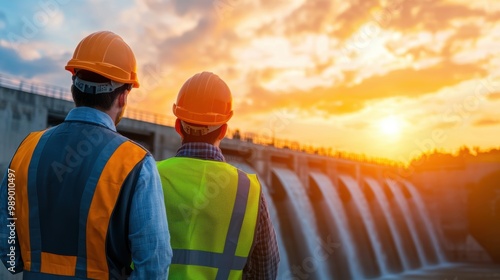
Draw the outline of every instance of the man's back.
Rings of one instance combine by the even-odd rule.
[[[147,186],[140,182],[148,177],[147,173],[155,174],[155,170],[151,168],[152,158],[146,150],[117,133],[107,115],[95,109],[82,107],[73,109],[63,123],[44,131],[31,133],[20,146],[13,159],[9,168],[16,171],[17,184],[16,195],[17,211],[13,215],[18,225],[17,233],[23,264],[18,261],[15,271],[24,270],[25,278],[38,273],[93,278],[99,279],[124,277],[131,274],[130,264],[133,256],[139,256],[132,247],[149,242],[159,242],[160,253],[153,250],[148,253],[160,256],[158,260],[166,260],[169,253],[167,224],[152,209],[162,210],[163,200],[156,198],[154,205],[137,202],[142,192],[160,191],[159,184]],[[137,218],[137,206],[143,211],[148,210],[148,218],[158,216],[154,226],[135,222],[145,217]],[[149,228],[150,232],[138,237],[144,227]],[[165,275],[168,266],[167,262],[159,273]],[[144,273],[145,268],[140,266],[137,273]],[[133,239],[128,236],[133,234],[137,237]]]
[[[159,172],[168,176],[161,177],[165,195],[166,210],[169,216],[169,225],[172,237],[172,247],[175,255],[173,263],[181,264],[186,259],[192,259],[195,255],[200,257],[198,264],[207,267],[202,270],[197,267],[187,267],[172,266],[170,275],[177,277],[192,277],[198,275],[195,279],[203,279],[207,273],[217,275],[217,279],[225,279],[230,276],[235,277],[240,276],[249,256],[253,242],[258,213],[261,190],[257,178],[243,173],[227,163],[183,157],[176,157],[158,163]]]
[[[177,156],[157,163],[164,191],[167,215],[172,237],[173,258],[169,276],[178,279],[226,279],[224,272],[220,268],[231,270],[230,279],[272,279],[276,278],[279,257],[275,234],[271,224],[259,181],[255,174],[247,174],[226,162],[219,148],[205,143],[186,143],[177,151]],[[189,270],[180,264],[192,264],[198,263],[194,270],[196,277],[184,273]],[[212,253],[205,254],[187,253],[185,249],[194,249]],[[198,269],[203,265],[207,269]]]

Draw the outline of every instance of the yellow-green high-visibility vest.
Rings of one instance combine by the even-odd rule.
[[[240,279],[253,243],[260,201],[261,187],[255,174],[247,174],[224,162],[205,160],[183,157],[174,157],[157,163],[163,187],[170,234],[173,257],[169,272],[169,279]]]

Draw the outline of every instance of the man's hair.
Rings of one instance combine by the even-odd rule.
[[[211,144],[213,145],[217,140],[221,130],[222,126],[211,132],[204,135],[196,136],[187,133],[181,125],[181,130],[183,137],[182,144],[193,142],[202,142],[206,143]],[[189,125],[196,126],[195,124],[189,123],[188,122]]]
[[[113,92],[107,93],[93,94],[85,93],[81,91],[73,85],[71,86],[71,90],[74,102],[76,107],[84,106],[104,110],[109,110],[117,97],[127,89],[130,89],[130,84],[124,84],[122,87],[116,88]],[[96,73],[85,70],[80,70],[75,74],[78,78],[88,82],[101,83],[110,82],[110,79]]]

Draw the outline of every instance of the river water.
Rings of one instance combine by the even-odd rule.
[[[391,280],[395,279],[414,280],[428,279],[437,280],[480,280],[478,279],[487,280],[500,280],[500,265],[488,264],[460,264],[452,263],[445,265],[441,265],[438,267],[430,268],[392,276],[387,276],[383,278],[379,278],[378,280]]]

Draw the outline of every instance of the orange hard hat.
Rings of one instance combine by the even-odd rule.
[[[185,82],[178,94],[177,101],[173,105],[173,112],[176,117],[183,121],[194,124],[205,125],[221,125],[227,122],[233,116],[232,105],[232,96],[229,88],[224,81],[215,74],[208,72],[203,72],[194,75]]]
[[[129,46],[125,43],[121,37],[114,33],[109,31],[101,31],[90,34],[79,43],[74,52],[72,59],[70,59],[64,69],[70,71],[73,75],[77,74],[75,70],[87,70],[101,75],[113,81],[121,83],[131,84],[136,88],[140,87],[137,75],[136,64],[136,60],[134,54]]]

